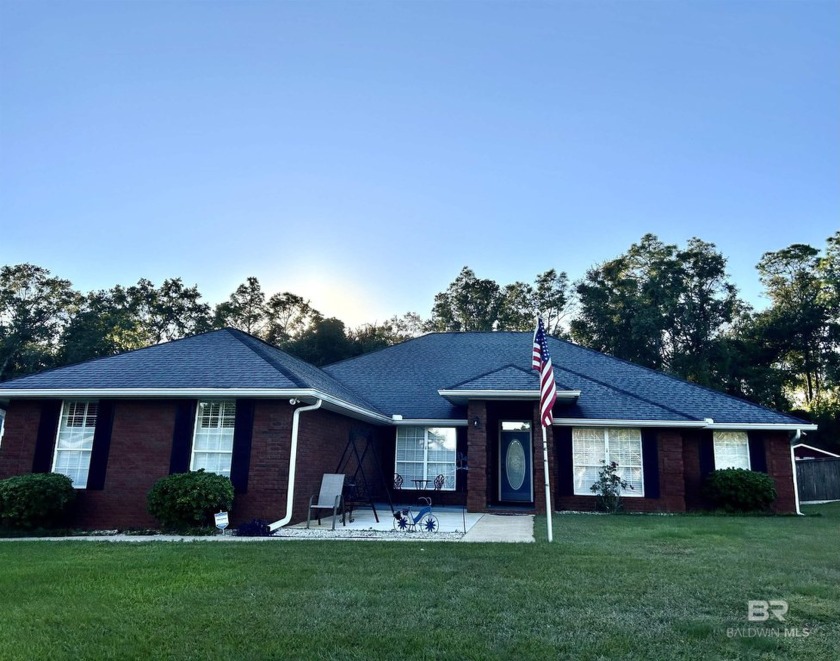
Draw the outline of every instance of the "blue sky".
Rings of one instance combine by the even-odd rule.
[[[251,274],[270,292],[288,290],[311,298],[314,306],[353,325],[413,310],[428,316],[436,292],[443,290],[465,264],[500,283],[527,280],[552,267],[579,279],[590,266],[621,254],[647,231],[680,245],[693,235],[714,243],[729,258],[729,270],[747,300],[763,306],[755,265],[763,253],[798,242],[821,246],[840,224],[840,1],[550,2],[4,2],[0,2],[0,264],[36,262],[85,290],[179,276],[217,304]]]

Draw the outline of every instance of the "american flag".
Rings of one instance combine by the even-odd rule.
[[[538,317],[538,321],[533,340],[532,361],[532,368],[540,372],[540,414],[542,427],[549,427],[553,421],[552,409],[556,401],[556,387],[552,363],[547,344],[542,317]]]

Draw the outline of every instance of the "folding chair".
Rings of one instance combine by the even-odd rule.
[[[309,528],[313,509],[316,509],[316,515],[319,526],[321,523],[321,510],[332,510],[332,530],[335,530],[335,522],[338,511],[341,511],[342,517],[342,525],[346,525],[344,511],[343,489],[345,478],[345,474],[324,474],[322,480],[320,492],[315,503],[316,496],[312,495],[310,498],[307,521],[307,528]]]

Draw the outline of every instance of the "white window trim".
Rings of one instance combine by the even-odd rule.
[[[645,497],[644,455],[643,440],[641,429],[625,427],[620,429],[631,429],[639,432],[639,444],[641,461],[639,466],[641,487],[638,489],[622,489],[621,493],[621,497],[641,498]],[[596,428],[604,431],[604,460],[605,464],[610,464],[609,440],[610,428],[608,427]],[[586,492],[578,491],[573,479],[573,494],[576,496],[590,496],[595,497],[595,494],[590,490],[590,486],[586,486]],[[572,469],[582,464],[576,464],[574,458],[576,453],[574,435],[574,427],[572,433]],[[593,429],[591,426],[584,429]],[[604,465],[599,465],[599,469]]]
[[[424,434],[424,453],[422,461],[410,460],[399,461],[397,457],[397,444],[399,440],[400,431],[411,427],[405,426],[397,428],[395,439],[394,471],[397,473],[401,472],[397,469],[399,463],[408,464],[422,465],[424,478],[427,482],[426,489],[418,489],[416,485],[409,479],[405,480],[401,488],[403,490],[428,490],[437,475],[429,476],[428,471],[429,460],[428,455],[429,448],[428,441],[428,437],[429,429],[441,429],[445,428],[455,430],[456,450],[452,463],[454,468],[453,483],[451,487],[444,484],[440,491],[454,492],[456,489],[457,463],[457,429],[453,427],[433,427],[416,425],[415,427],[423,430]],[[431,462],[434,463],[444,463],[442,462]]]
[[[739,468],[739,467],[728,465],[722,465],[724,462],[718,458],[719,454],[718,445],[719,435],[735,435],[733,434],[743,435],[744,446],[746,450],[746,470],[752,470],[751,463],[749,441],[749,436],[748,432],[741,430],[730,430],[713,431],[714,465],[716,470],[730,468]]]
[[[98,404],[98,400],[63,400],[59,417],[58,426],[56,433],[51,469],[51,473],[66,474],[56,471],[56,464],[60,451],[70,451],[59,447],[61,439],[62,425],[66,407],[70,404],[86,404],[85,415],[86,420],[88,416],[87,413],[89,404]],[[83,490],[87,488],[87,483],[89,480],[90,464],[92,453],[93,439],[91,440],[91,450],[76,450],[87,453],[87,479],[85,484],[78,484],[73,479],[73,488],[79,490]],[[99,412],[97,405],[97,421]],[[93,427],[95,439],[95,423]]]
[[[226,399],[224,400],[201,400],[197,402],[196,409],[195,419],[193,427],[193,435],[191,447],[190,464],[190,471],[198,470],[195,465],[196,457],[196,453],[205,454],[229,455],[227,475],[224,476],[229,478],[232,468],[233,438],[235,431],[236,399]],[[201,404],[233,404],[234,408],[234,427],[230,427],[231,433],[231,450],[216,450],[210,451],[202,450],[196,451],[196,437],[200,428],[201,408]]]

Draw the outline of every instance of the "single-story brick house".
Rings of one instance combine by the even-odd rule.
[[[261,518],[283,524],[304,519],[309,496],[317,491],[322,476],[342,465],[351,437],[364,465],[368,488],[378,498],[392,491],[395,472],[403,476],[403,501],[438,475],[446,476],[435,502],[465,505],[469,511],[519,510],[543,512],[545,507],[537,374],[530,369],[532,334],[511,332],[431,334],[319,369],[238,330],[225,329],[0,383],[0,406],[6,409],[5,432],[0,445],[0,478],[31,472],[59,471],[70,476],[79,490],[76,525],[95,527],[147,526],[154,523],[146,512],[145,497],[153,482],[167,474],[202,468],[231,476],[236,493],[232,522]],[[813,424],[554,338],[548,338],[558,389],[553,426],[547,430],[552,498],[555,509],[593,510],[595,498],[589,490],[603,459],[617,461],[632,489],[625,492],[626,510],[680,512],[702,506],[700,490],[704,476],[717,467],[736,466],[769,473],[776,481],[778,512],[797,510],[791,443]]]

